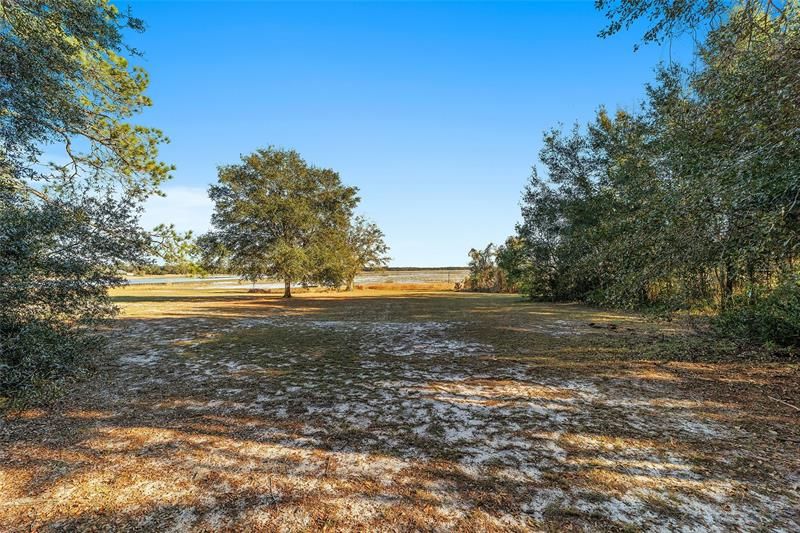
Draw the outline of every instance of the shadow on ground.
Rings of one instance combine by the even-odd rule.
[[[411,294],[304,297],[287,301],[267,295],[129,295],[122,300],[128,312],[109,329],[110,347],[93,378],[78,384],[56,407],[9,414],[0,427],[0,529],[289,529],[451,529],[476,530],[671,528],[798,528],[798,413],[769,397],[797,402],[797,366],[775,363],[758,364],[653,360],[636,357],[637,346],[674,333],[635,317],[568,306],[523,303],[511,295]],[[589,324],[615,323],[615,330],[593,328]]]

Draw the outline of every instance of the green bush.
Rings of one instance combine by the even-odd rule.
[[[148,242],[147,236],[134,226],[127,206],[112,199],[89,198],[76,206],[55,200],[32,205],[23,194],[0,185],[0,320],[0,407],[5,403],[38,403],[53,396],[66,380],[83,371],[99,347],[100,337],[92,331],[116,312],[107,290],[125,281],[116,275],[120,258],[132,263],[141,255]],[[102,225],[104,232],[94,229]]]
[[[99,337],[85,334],[78,329],[68,327],[62,324],[44,321],[33,321],[23,324],[0,323],[0,404],[4,398],[15,401],[22,401],[27,404],[33,404],[48,400],[57,395],[61,384],[67,379],[74,377],[88,368],[89,355],[97,350],[100,344]]]
[[[800,278],[793,277],[783,281],[767,295],[754,299],[745,295],[734,298],[719,315],[715,321],[716,328],[723,334],[751,341],[767,344],[773,344],[785,347],[800,346]]]

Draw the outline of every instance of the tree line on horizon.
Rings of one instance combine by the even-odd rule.
[[[543,174],[534,167],[521,199],[522,221],[504,244],[470,252],[472,273],[468,281],[475,289],[516,290],[538,300],[583,302],[604,307],[657,310],[669,313],[681,310],[710,312],[718,329],[739,338],[787,346],[800,345],[800,282],[797,258],[800,233],[800,25],[798,2],[685,2],[630,0],[618,2],[597,0],[612,22],[600,35],[609,36],[638,22],[650,21],[643,41],[659,42],[704,25],[711,26],[703,43],[698,43],[693,66],[659,65],[655,82],[646,87],[646,97],[638,109],[610,112],[601,107],[590,124],[546,131],[539,159]]]

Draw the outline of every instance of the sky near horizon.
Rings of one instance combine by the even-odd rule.
[[[648,46],[632,51],[642,32],[631,31],[603,40],[596,36],[606,21],[589,0],[564,2],[390,2],[316,3],[149,1],[117,2],[147,22],[147,31],[127,40],[145,55],[135,61],[150,73],[153,104],[136,122],[161,128],[172,142],[162,149],[163,159],[178,166],[173,179],[163,187],[166,197],[148,201],[142,223],[147,229],[163,222],[201,233],[209,229],[212,206],[206,193],[219,165],[238,162],[240,156],[269,145],[297,149],[309,163],[338,170],[344,183],[359,187],[361,202],[357,211],[376,221],[386,234],[393,266],[453,266],[466,264],[468,249],[505,241],[519,219],[519,195],[537,159],[543,132],[554,126],[588,122],[599,107],[633,109],[638,105],[659,61],[686,60],[688,48]]]

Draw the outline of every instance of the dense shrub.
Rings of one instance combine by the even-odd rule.
[[[484,249],[471,249],[469,253],[470,261],[468,267],[470,272],[463,282],[456,284],[457,289],[479,292],[516,292],[516,288],[508,273],[502,264],[499,264],[504,247],[496,247],[490,242]]]
[[[36,403],[40,400],[50,400],[60,389],[60,385],[68,379],[85,372],[89,367],[90,355],[101,346],[99,337],[85,334],[81,331],[48,321],[35,321],[24,323],[10,323],[4,320],[0,325],[0,408],[4,402],[4,398],[24,401],[29,404]]]
[[[38,397],[43,390],[55,391],[64,380],[85,369],[92,354],[100,345],[100,338],[91,332],[91,327],[114,314],[115,310],[106,291],[124,281],[116,275],[118,257],[131,260],[144,253],[148,236],[130,225],[125,206],[112,199],[91,198],[69,204],[53,200],[39,205],[30,205],[25,196],[0,186],[0,398],[30,398],[33,392]],[[95,227],[104,227],[104,233],[95,232]]]
[[[764,297],[754,298],[750,295],[743,295],[735,297],[718,316],[715,320],[715,325],[721,333],[745,340],[782,346],[800,346],[800,279],[795,277],[784,281]]]

